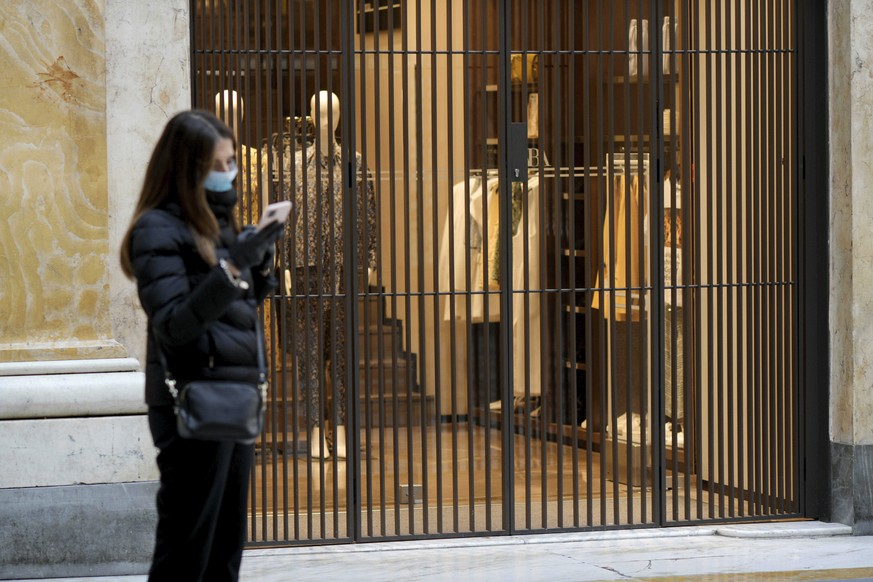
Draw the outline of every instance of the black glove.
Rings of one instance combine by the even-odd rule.
[[[266,276],[272,272],[275,267],[276,246],[274,244],[267,246],[267,250],[261,263],[256,266],[257,270],[261,275]]]
[[[262,265],[268,253],[275,253],[275,244],[281,234],[285,223],[274,223],[259,231],[252,227],[246,227],[238,236],[236,241],[229,249],[229,257],[234,266],[241,270]]]

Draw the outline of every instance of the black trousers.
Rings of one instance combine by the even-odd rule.
[[[487,406],[491,403],[501,399],[500,387],[503,385],[502,370],[500,363],[500,343],[499,339],[500,323],[489,322],[489,323],[475,323],[471,324],[472,338],[472,349],[471,356],[474,360],[473,368],[476,370],[472,379],[473,383],[473,401],[475,406]]]
[[[184,439],[178,436],[172,406],[149,407],[148,417],[153,440],[159,451],[157,462],[160,473],[160,485],[157,497],[158,521],[155,548],[148,581],[222,582],[238,580],[246,531],[247,491],[253,459],[253,445]]]

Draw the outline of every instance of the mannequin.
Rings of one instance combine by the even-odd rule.
[[[618,153],[611,161],[608,157],[605,166],[614,173],[607,181],[607,202],[603,213],[602,258],[596,280],[591,306],[595,309],[599,309],[611,335],[608,358],[616,363],[609,379],[611,387],[610,406],[616,417],[614,426],[607,427],[611,434],[637,443],[641,442],[644,429],[647,439],[651,434],[649,416],[644,408],[642,374],[631,370],[643,352],[643,338],[648,313],[643,294],[639,290],[647,285],[650,280],[648,269],[648,228],[649,195],[647,186],[648,166],[648,155],[634,153],[628,165]]]
[[[260,172],[257,166],[257,149],[241,144],[239,136],[239,124],[244,118],[244,101],[235,90],[223,90],[215,94],[215,113],[221,119],[232,129],[237,138],[240,154],[239,166],[240,170],[237,182],[240,186],[240,200],[244,221],[250,216],[252,222],[256,222],[260,215],[260,208],[267,203],[261,198],[260,185]]]
[[[294,320],[289,329],[297,330],[295,355],[301,392],[306,403],[310,434],[310,451],[313,458],[330,458],[323,422],[333,415],[325,415],[321,394],[328,382],[332,383],[333,399],[338,413],[334,430],[334,454],[339,458],[346,458],[346,329],[345,299],[338,296],[345,293],[345,265],[352,263],[345,256],[342,151],[335,138],[340,116],[340,103],[337,95],[321,90],[311,97],[310,106],[317,133],[315,142],[284,160],[286,176],[295,176],[294,183],[285,186],[285,197],[294,200],[295,212],[285,245],[289,268],[285,274],[286,291],[298,299],[288,313]],[[373,184],[362,167],[360,156],[355,156],[356,193],[357,263],[367,267],[368,279],[374,275],[376,263],[376,208]]]

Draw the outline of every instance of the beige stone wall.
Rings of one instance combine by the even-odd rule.
[[[49,0],[3,2],[0,6],[0,25],[4,42],[0,43],[0,87],[0,124],[4,145],[0,153],[0,175],[4,200],[0,208],[0,313],[3,317],[0,361],[69,359],[123,356],[124,350],[110,338],[108,247],[106,156],[105,26],[102,1],[56,2]]]
[[[870,229],[873,218],[873,113],[873,4],[862,0],[840,0],[829,3],[830,181],[831,210],[830,223],[831,417],[830,434],[834,442],[850,444],[873,444],[873,292],[873,240]]]

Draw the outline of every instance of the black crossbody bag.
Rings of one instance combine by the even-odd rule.
[[[192,381],[185,384],[179,390],[169,369],[162,347],[158,344],[158,354],[165,376],[165,383],[174,399],[178,433],[181,437],[190,439],[237,442],[243,444],[253,444],[263,430],[265,412],[267,384],[266,377],[266,362],[260,325],[259,321],[256,328],[259,373],[257,382],[231,381],[213,379]]]

